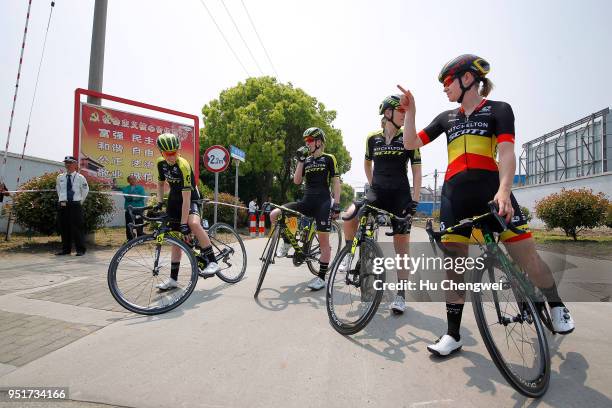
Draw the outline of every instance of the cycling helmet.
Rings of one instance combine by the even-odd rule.
[[[383,115],[386,109],[395,109],[400,106],[400,95],[398,94],[394,94],[396,95],[391,95],[387,96],[379,106],[379,115]]]
[[[168,152],[177,151],[180,147],[180,142],[177,136],[171,133],[165,133],[160,135],[159,135],[156,142],[159,149],[163,152]]]
[[[466,72],[471,72],[477,78],[481,78],[487,75],[490,70],[490,64],[485,60],[475,55],[469,54],[465,54],[451,60],[444,65],[438,77],[439,82],[443,83],[446,77],[451,76],[456,77]]]
[[[325,144],[326,138],[325,134],[323,130],[317,127],[312,127],[307,129],[306,129],[303,134],[303,138],[305,139],[309,137],[310,137],[316,140],[322,140]]]

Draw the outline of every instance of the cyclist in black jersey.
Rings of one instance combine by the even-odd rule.
[[[379,105],[379,114],[382,115],[381,124],[382,129],[369,134],[366,139],[366,147],[364,167],[370,188],[367,193],[365,200],[370,204],[390,212],[400,217],[404,217],[409,213],[414,213],[418,204],[422,179],[420,150],[416,149],[405,149],[404,144],[404,137],[401,125],[404,120],[405,111],[400,106],[400,95],[390,95]],[[398,255],[408,254],[409,237],[411,225],[407,223],[401,225],[393,218],[392,223],[394,248]],[[346,212],[354,217],[344,222],[344,231],[347,246],[351,244],[358,228],[355,207],[354,203]],[[405,309],[405,290],[399,290],[390,309],[396,314],[402,314]],[[407,173],[410,162],[414,183],[414,197],[412,197]],[[339,270],[344,271],[349,267],[350,259],[346,256],[340,265]],[[398,270],[398,278],[407,282],[409,275],[408,271]]]
[[[407,111],[404,122],[405,133],[404,144],[406,148],[418,148],[436,139],[440,134],[445,133],[448,145],[448,166],[442,191],[441,204],[441,229],[458,224],[460,220],[479,215],[488,211],[487,203],[493,199],[499,206],[499,213],[526,233],[518,235],[510,231],[503,232],[500,237],[511,256],[526,272],[534,284],[539,287],[549,303],[554,330],[562,335],[574,331],[575,324],[567,308],[559,298],[555,282],[550,270],[537,253],[535,244],[519,206],[511,191],[516,164],[514,149],[514,117],[511,106],[504,102],[486,100],[493,84],[486,76],[490,69],[488,62],[478,56],[466,54],[449,61],[440,72],[439,79],[450,102],[459,102],[461,107],[440,113],[425,129],[417,133],[415,125],[415,103],[413,95],[398,85],[402,91],[401,104]],[[446,292],[448,330],[435,344],[428,346],[429,351],[438,355],[447,355],[461,349],[460,325],[465,293]],[[457,256],[467,256],[471,230],[461,234],[447,235],[444,241]],[[463,281],[463,276],[449,270],[448,279]]]
[[[208,262],[202,273],[207,276],[211,276],[217,273],[220,269],[215,260],[211,243],[208,235],[201,225],[199,207],[196,202],[200,197],[193,171],[188,161],[179,156],[180,142],[177,136],[169,133],[159,135],[157,145],[162,155],[157,161],[158,179],[157,199],[159,207],[164,196],[165,183],[169,184],[170,190],[168,195],[167,214],[182,233],[187,234],[192,230],[202,246],[195,249],[200,251],[200,256]],[[177,287],[177,281],[180,264],[181,253],[179,248],[173,248],[171,256],[171,276],[156,286],[161,290],[167,290]]]
[[[339,202],[340,198],[340,180],[335,156],[324,152],[325,142],[325,133],[321,128],[311,127],[304,132],[303,136],[306,146],[300,147],[296,153],[297,165],[293,180],[295,184],[300,185],[305,179],[305,193],[302,200],[285,204],[285,207],[301,212],[305,215],[316,219],[316,229],[321,251],[319,262],[320,266],[319,274],[309,282],[308,287],[313,290],[319,290],[325,287],[325,276],[327,272],[331,255],[331,248],[329,242],[329,233],[331,229],[331,218],[337,218],[340,212]],[[282,257],[286,256],[291,246],[289,242],[285,242],[283,236],[283,243],[278,247],[277,256]],[[273,225],[280,213],[280,209],[274,209],[269,216]],[[330,187],[333,194],[333,202],[330,193]]]

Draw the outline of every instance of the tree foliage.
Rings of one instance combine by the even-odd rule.
[[[344,182],[341,186],[340,206],[344,209],[348,208],[352,202],[353,202],[355,193],[354,194],[354,189],[348,184],[344,184]]]
[[[33,192],[17,193],[14,199],[12,210],[18,224],[43,234],[50,235],[56,232],[57,228],[58,206],[58,199],[56,191],[56,179],[59,172],[41,174],[41,176],[32,179],[20,186],[20,190],[53,190],[46,192]],[[94,193],[108,190],[107,186],[93,181],[85,176],[88,181],[90,191],[83,205],[86,233],[92,232],[101,227],[107,222],[113,211],[113,202],[109,195]]]
[[[568,190],[562,189],[561,193],[554,193],[537,202],[536,207],[536,215],[546,223],[547,228],[560,228],[569,236],[576,240],[579,232],[585,229],[590,229],[602,225],[605,221],[609,203],[603,193],[594,194],[592,190],[583,188],[576,190]]]
[[[214,144],[228,146],[233,144],[246,152],[246,161],[239,166],[241,178],[239,194],[245,202],[256,195],[261,201],[271,194],[275,202],[294,198],[300,189],[292,183],[292,175],[295,168],[294,151],[303,144],[302,134],[307,127],[317,126],[325,131],[327,138],[325,151],[336,156],[341,175],[349,170],[351,161],[349,154],[342,142],[341,131],[333,127],[332,123],[336,117],[336,112],[325,108],[324,104],[291,84],[278,83],[274,78],[268,77],[250,78],[234,87],[222,91],[218,98],[205,105],[202,110],[205,120],[205,125],[201,132],[201,151]],[[220,174],[220,191],[234,192],[234,168]],[[204,174],[204,182],[209,186],[213,185],[211,175]]]

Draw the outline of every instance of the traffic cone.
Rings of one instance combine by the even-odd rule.
[[[265,216],[262,212],[259,217],[259,237],[265,237]]]
[[[249,223],[250,221],[249,229],[250,237],[256,237],[257,233],[256,219],[256,215],[252,213],[252,214],[249,215]]]

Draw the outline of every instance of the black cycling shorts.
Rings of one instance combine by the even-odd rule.
[[[331,205],[331,197],[328,195],[308,195],[303,197],[303,199],[297,202],[291,202],[284,205],[284,207],[300,212],[306,216],[315,218],[316,222],[316,228],[317,232],[331,232],[331,220],[332,216]]]
[[[172,224],[180,224],[182,212],[182,199],[169,199],[167,206],[167,213],[170,219]],[[189,215],[194,214],[200,216],[200,205],[194,201],[190,201]]]
[[[448,228],[459,224],[461,220],[484,214],[489,212],[488,202],[493,199],[499,188],[499,173],[483,170],[469,170],[458,174],[444,183],[441,195],[441,207],[440,211],[441,229]],[[518,235],[509,230],[502,232],[500,239],[504,242],[514,242],[531,237],[526,221],[513,194],[510,197],[514,213],[512,223],[518,228],[528,233]],[[470,242],[472,231],[463,229],[455,234],[448,234],[442,237],[444,242]]]
[[[385,210],[399,217],[404,217],[409,214],[412,201],[411,193],[410,190],[384,189],[373,187],[367,192],[366,198],[367,202],[372,206]],[[391,219],[393,234],[410,234],[411,226],[411,222],[398,223],[395,219]]]

